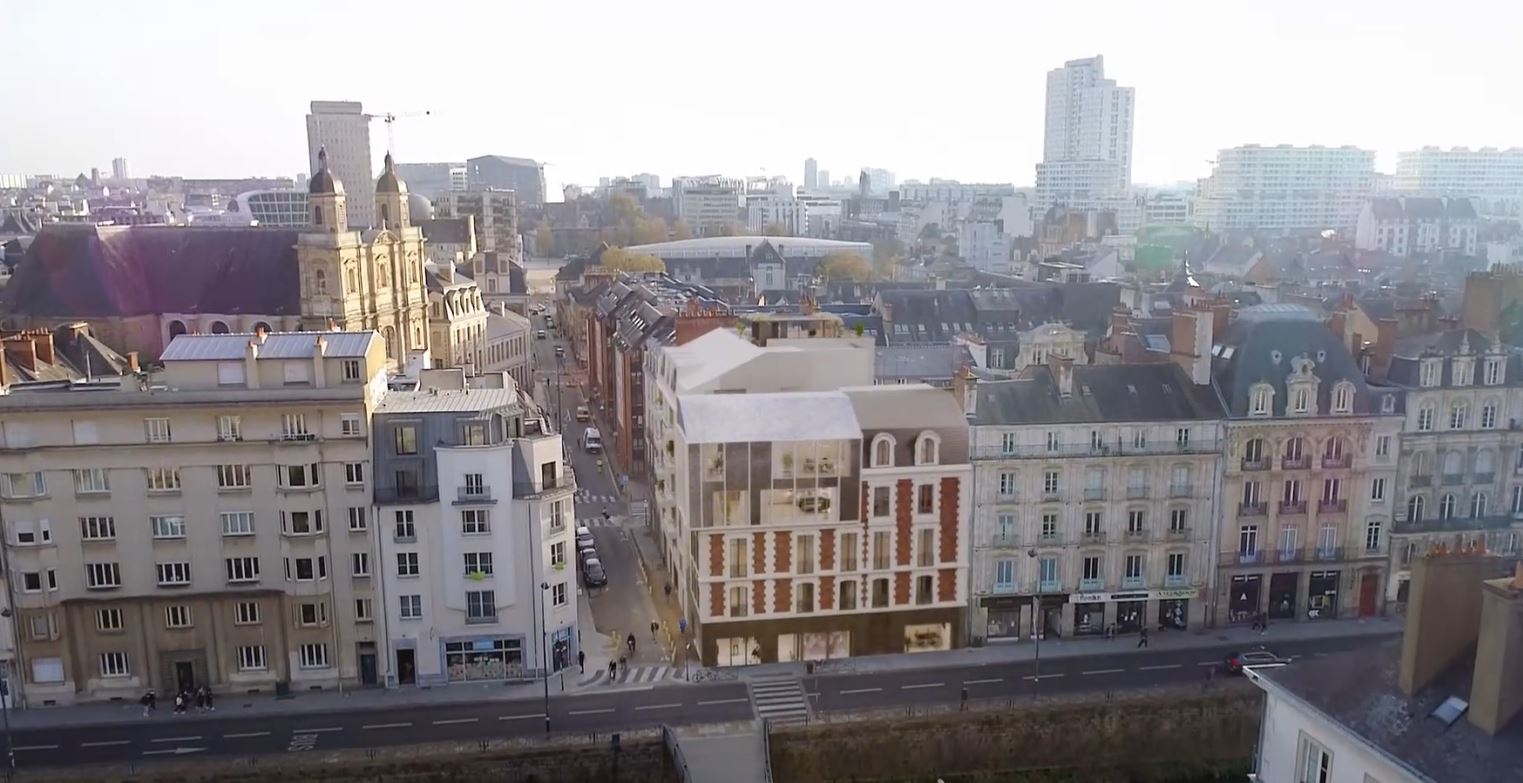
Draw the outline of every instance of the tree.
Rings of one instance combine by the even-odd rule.
[[[534,237],[535,253],[541,256],[552,256],[554,253],[554,238],[553,231],[548,223],[542,222],[535,228]]]
[[[609,199],[609,210],[614,222],[627,225],[633,223],[636,218],[642,215],[643,211],[638,201],[630,194],[621,192],[612,194]]]
[[[828,254],[821,260],[819,268],[819,275],[827,281],[836,280],[849,280],[857,282],[868,281],[872,276],[872,270],[870,264],[859,255],[852,253],[837,252]]]
[[[787,237],[792,236],[792,232],[783,224],[774,222],[766,224],[763,231],[764,236],[781,237]]]
[[[919,238],[928,240],[940,238],[942,233],[938,224],[934,223],[929,223],[920,230]]]
[[[674,239],[679,240],[691,239],[693,235],[689,224],[684,220],[679,218],[674,223],[672,229],[672,235]]]
[[[635,219],[631,233],[631,243],[636,245],[649,244],[668,241],[668,232],[665,220],[659,217],[648,218],[643,215]]]
[[[610,247],[604,251],[601,257],[601,264],[606,268],[630,273],[665,272],[665,264],[660,258],[653,255],[630,252],[624,248],[616,247]]]
[[[745,227],[739,223],[733,222],[726,222],[718,227],[716,232],[717,236],[727,237],[743,235],[745,232]]]

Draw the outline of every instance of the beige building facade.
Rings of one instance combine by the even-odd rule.
[[[385,391],[386,350],[374,332],[180,335],[163,354],[164,370],[141,382],[132,378],[33,388],[14,387],[0,397],[0,513],[15,605],[21,692],[30,706],[137,697],[149,687],[164,695],[206,684],[221,692],[300,690],[376,682],[378,658],[371,524],[369,413]]]

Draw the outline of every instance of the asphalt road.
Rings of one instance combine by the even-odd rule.
[[[174,718],[164,710],[140,723],[24,730],[13,735],[21,768],[210,755],[251,755],[482,738],[536,736],[545,733],[543,700],[533,698],[479,703],[417,706],[343,713],[241,716],[226,714]],[[1039,671],[1035,661],[807,677],[803,682],[817,712],[958,702],[965,687],[970,699],[1021,698],[1031,695],[1130,689],[1205,680],[1208,665],[1216,665],[1232,649],[1226,646],[1180,651],[1136,651],[1133,642],[1118,638],[1116,653],[1043,660]],[[745,683],[715,682],[551,696],[551,729],[557,733],[600,733],[653,726],[750,720],[754,715]],[[1306,656],[1353,649],[1390,638],[1366,636],[1267,644],[1280,655]]]

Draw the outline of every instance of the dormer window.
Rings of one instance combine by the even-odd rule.
[[[1505,358],[1501,357],[1488,357],[1485,361],[1483,378],[1485,385],[1500,385],[1503,381],[1504,376]]]
[[[1441,382],[1442,370],[1442,359],[1438,358],[1422,359],[1420,366],[1420,386],[1426,388],[1439,386]]]
[[[1381,412],[1387,414],[1394,413],[1396,400],[1394,395],[1389,394],[1381,396]]]
[[[935,465],[939,463],[939,438],[934,432],[925,432],[918,437],[916,443],[916,465]]]
[[[1249,416],[1271,416],[1273,393],[1273,388],[1267,384],[1258,384],[1251,389]]]
[[[1292,412],[1302,414],[1308,413],[1311,409],[1310,394],[1310,389],[1303,387],[1295,389],[1292,393],[1292,397],[1293,401]]]
[[[893,454],[894,442],[892,437],[885,434],[880,434],[873,440],[871,467],[893,467]]]
[[[1451,386],[1470,386],[1473,375],[1474,361],[1471,357],[1455,357],[1452,361]]]
[[[1354,394],[1354,387],[1352,383],[1345,381],[1334,386],[1332,400],[1332,412],[1336,414],[1344,414],[1351,413]]]

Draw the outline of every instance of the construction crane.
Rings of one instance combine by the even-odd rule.
[[[394,123],[399,119],[431,116],[431,110],[416,111],[399,113],[364,114],[365,118],[370,121],[381,120],[386,124],[388,138],[387,153],[394,153]]]

